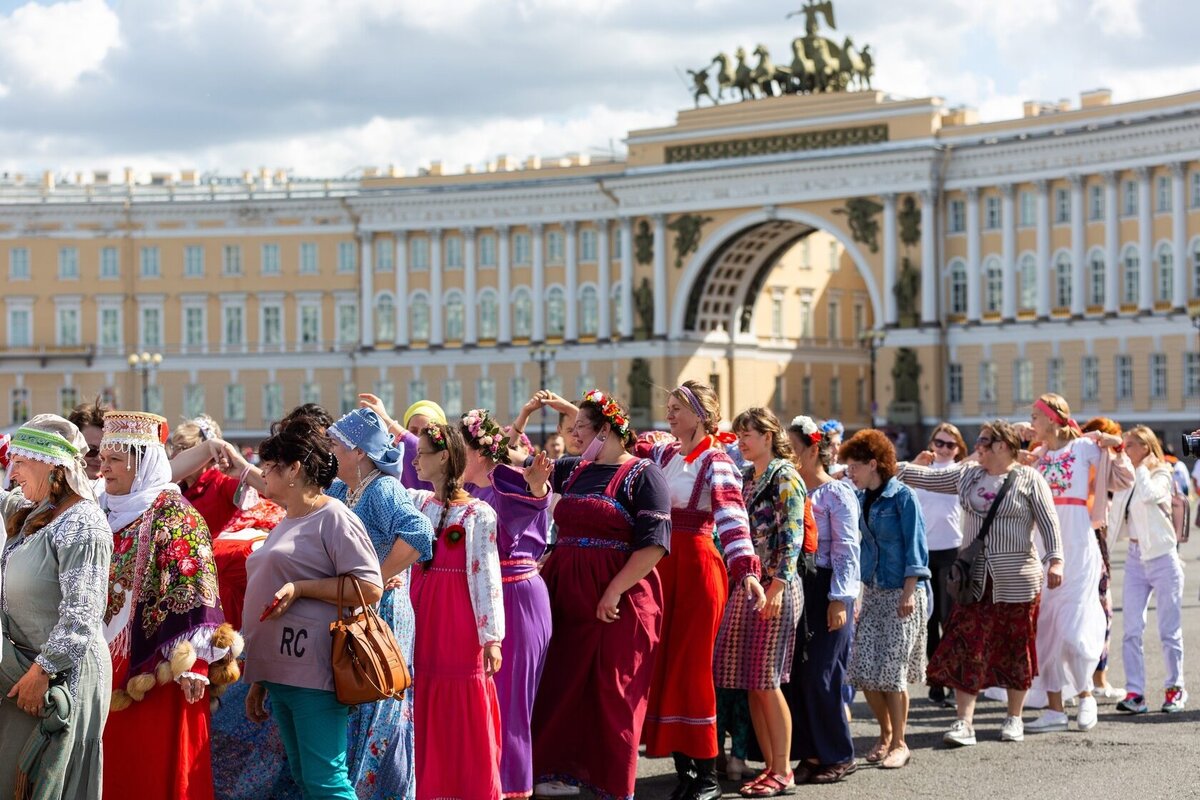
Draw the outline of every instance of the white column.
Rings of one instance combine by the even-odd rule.
[[[621,315],[621,325],[620,336],[627,339],[632,338],[634,329],[633,310],[633,289],[634,274],[632,241],[633,235],[633,220],[629,217],[623,217],[620,222],[621,236],[621,293],[620,297]]]
[[[576,221],[566,221],[563,225],[565,232],[565,265],[566,279],[565,283],[566,305],[564,341],[569,342],[577,342],[578,338],[578,257],[576,227]]]
[[[661,214],[654,215],[653,248],[654,319],[653,332],[655,337],[666,338],[668,331],[668,308],[669,292],[666,256],[665,215]]]
[[[1111,171],[1104,174],[1105,253],[1105,296],[1104,308],[1106,316],[1117,316],[1120,308],[1120,285],[1121,255],[1119,249],[1118,192],[1118,174]]]
[[[1173,271],[1172,308],[1179,312],[1185,311],[1187,306],[1187,289],[1190,264],[1187,251],[1187,216],[1185,183],[1186,175],[1186,163],[1173,163],[1171,167],[1172,175],[1172,209]]]
[[[546,304],[545,287],[544,226],[540,223],[536,223],[530,226],[532,243],[532,289],[533,299],[532,342],[536,343],[545,342],[545,308]]]
[[[431,346],[439,346],[444,343],[443,322],[442,237],[442,229],[430,229],[428,233],[430,249],[430,333],[429,342]]]
[[[605,219],[595,221],[597,240],[597,287],[599,298],[598,331],[597,337],[600,342],[607,341],[611,338],[611,261],[609,231],[609,221]]]
[[[1048,319],[1050,315],[1050,242],[1049,217],[1049,181],[1039,180],[1036,184],[1037,193],[1036,198],[1036,242],[1037,256],[1036,273],[1037,277],[1036,296],[1037,319]]]
[[[1016,248],[1014,186],[1010,184],[1001,186],[1001,220],[1003,288],[1002,301],[1002,321],[1007,322],[1015,321],[1017,313]]]
[[[464,344],[473,345],[477,343],[477,310],[476,297],[477,293],[476,256],[476,241],[477,233],[475,227],[466,227],[461,230],[464,242]]]
[[[1139,282],[1139,314],[1151,314],[1154,308],[1156,267],[1153,257],[1153,242],[1151,172],[1148,167],[1137,168],[1138,184],[1138,228],[1140,257]]]
[[[507,225],[496,227],[498,258],[498,344],[507,344],[511,342],[511,312],[512,300],[511,275],[512,269],[510,257],[510,230]]]
[[[884,326],[895,327],[898,321],[898,310],[894,291],[897,281],[897,243],[896,194],[891,193],[883,195],[883,274]]]
[[[395,257],[394,261],[395,273],[395,346],[400,347],[407,347],[409,343],[408,298],[408,246],[407,231],[395,231]]]
[[[922,258],[921,281],[922,294],[921,303],[921,326],[936,325],[938,321],[938,303],[939,271],[937,266],[936,207],[936,196],[932,190],[921,191],[921,242]]]
[[[981,295],[980,222],[978,188],[971,187],[966,190],[967,200],[966,212],[967,262],[967,324],[978,323],[981,318]]]
[[[373,257],[373,232],[360,231],[358,235],[360,246],[360,309],[359,313],[361,340],[361,345],[363,349],[375,347],[375,333],[373,320],[374,302],[373,272],[374,268]]]
[[[1081,175],[1073,174],[1069,177],[1070,191],[1071,248],[1072,263],[1070,312],[1073,318],[1079,318],[1084,315],[1086,308],[1086,296],[1085,289],[1086,273],[1085,232],[1084,183]]]

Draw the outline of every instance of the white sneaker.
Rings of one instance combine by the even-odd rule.
[[[1065,712],[1054,711],[1047,708],[1038,718],[1023,727],[1027,730],[1032,733],[1066,731],[1068,728],[1068,718]]]
[[[1005,720],[1002,726],[1000,738],[1001,742],[1021,742],[1024,738],[1024,725],[1021,717],[1013,716],[1008,716]]]
[[[1078,705],[1078,696],[1072,696],[1063,699],[1064,707],[1073,707]]]
[[[534,789],[534,795],[538,797],[572,797],[577,796],[581,793],[579,787],[567,784],[561,781],[550,781],[537,784]]]
[[[953,724],[949,730],[943,736],[943,742],[950,747],[961,747],[976,745],[976,737],[973,728],[964,720],[958,718]]]
[[[1077,725],[1079,730],[1084,731],[1090,730],[1096,726],[1098,722],[1098,711],[1096,698],[1092,696],[1079,697],[1079,708],[1077,714]]]

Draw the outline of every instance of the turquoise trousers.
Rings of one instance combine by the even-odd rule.
[[[300,787],[306,800],[358,800],[348,777],[347,758],[347,729],[349,708],[337,701],[334,692],[264,682],[273,716],[277,723],[293,778]]]

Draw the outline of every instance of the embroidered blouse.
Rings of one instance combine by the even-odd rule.
[[[761,563],[761,576],[765,579],[774,578],[787,583],[797,579],[797,559],[803,546],[806,489],[795,467],[785,459],[776,458],[770,461],[762,475],[756,476],[754,464],[747,464],[742,475],[744,501],[749,520],[753,546]]]

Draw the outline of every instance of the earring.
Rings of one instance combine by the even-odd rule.
[[[295,482],[289,482],[288,486],[291,488],[294,488],[295,486]]]

